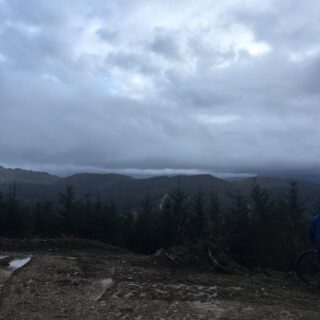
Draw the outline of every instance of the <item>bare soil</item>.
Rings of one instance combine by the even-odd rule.
[[[0,256],[8,256],[18,258],[33,257],[30,263],[14,272],[4,265],[0,265],[0,320],[63,319],[149,319],[238,319],[255,320],[262,319],[293,320],[297,319],[320,320],[320,295],[306,287],[292,275],[274,273],[270,275],[252,274],[222,274],[157,265],[151,258],[123,251],[109,250],[100,248],[72,249],[60,249],[53,250],[47,249],[43,250],[0,252]]]

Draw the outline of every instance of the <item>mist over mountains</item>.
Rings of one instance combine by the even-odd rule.
[[[139,179],[124,175],[118,174],[80,173],[65,177],[60,177],[43,172],[32,171],[20,169],[7,169],[0,166],[0,190],[4,191],[11,185],[15,184],[18,188],[19,196],[22,201],[31,202],[35,202],[43,200],[57,201],[59,192],[64,191],[67,185],[72,185],[78,197],[87,195],[98,196],[105,199],[112,199],[124,205],[137,206],[147,195],[154,204],[160,204],[164,196],[179,184],[183,190],[192,195],[200,191],[207,195],[216,191],[225,204],[231,203],[235,195],[239,192],[244,196],[249,196],[254,178],[255,180],[269,191],[271,195],[276,196],[281,195],[287,192],[291,178],[259,176],[255,177],[224,180],[208,174],[190,175],[161,176]],[[294,179],[298,184],[301,199],[304,199],[311,206],[314,201],[320,196],[320,184],[310,181],[298,179]]]

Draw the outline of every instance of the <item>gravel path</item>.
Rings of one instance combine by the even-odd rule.
[[[102,250],[88,250],[83,252],[70,250],[66,252],[32,252],[33,258],[31,262],[17,272],[11,274],[7,267],[0,266],[0,320],[63,319],[149,319],[239,319],[316,320],[320,319],[319,294],[310,291],[298,282],[295,278],[277,274],[270,276],[254,275],[227,275],[181,270],[156,266],[148,258],[128,253],[111,254]],[[10,252],[2,254],[14,257],[30,256],[28,252],[18,254]]]

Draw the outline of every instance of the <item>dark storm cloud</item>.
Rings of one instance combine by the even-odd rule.
[[[23,0],[0,0],[0,162],[7,165],[38,168],[64,172],[68,170],[114,170],[126,172],[207,172],[261,173],[276,170],[319,170],[320,149],[319,100],[320,47],[318,43],[320,6],[317,1],[307,0],[300,5],[293,1],[261,1],[246,0],[240,6],[237,1],[177,1],[173,4],[168,1],[61,1],[28,0],[28,7]]]

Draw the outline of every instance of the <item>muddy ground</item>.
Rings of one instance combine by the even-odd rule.
[[[0,252],[0,254],[16,258],[34,257],[27,265],[15,271],[7,266],[0,266],[0,320],[59,319],[172,319],[263,319],[292,320],[297,319],[320,320],[320,294],[307,288],[292,275],[273,273],[271,275],[249,274],[226,275],[209,272],[181,269],[156,265],[152,259],[126,252],[110,252],[106,249],[90,249],[81,250],[40,250],[13,252]]]

